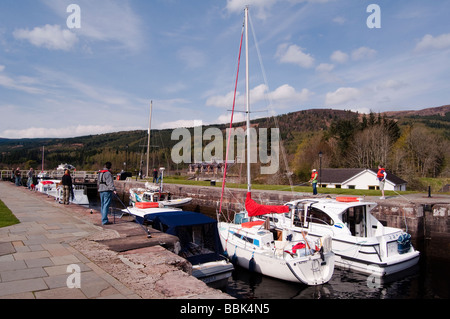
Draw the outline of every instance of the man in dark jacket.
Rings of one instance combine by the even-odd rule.
[[[72,183],[72,179],[70,173],[71,172],[67,169],[66,168],[65,173],[62,178],[63,192],[63,204],[65,205],[69,205],[70,196],[72,192],[72,187],[73,187]]]
[[[106,162],[104,168],[99,173],[98,182],[97,180],[98,186],[98,191],[100,195],[101,203],[102,225],[111,224],[108,219],[108,214],[111,203],[113,193],[116,194],[116,190],[114,184],[112,173],[110,171],[112,165],[110,162]]]

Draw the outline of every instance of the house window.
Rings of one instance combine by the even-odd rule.
[[[354,185],[348,185],[348,189],[354,189],[357,187]]]
[[[336,188],[340,189],[342,185],[336,184],[335,187]]]

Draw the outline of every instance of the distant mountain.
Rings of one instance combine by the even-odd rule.
[[[450,105],[446,105],[444,106],[436,107],[419,110],[394,111],[387,112],[383,112],[382,115],[386,115],[388,117],[392,117],[397,118],[401,117],[422,116],[436,116],[436,115],[444,117],[446,116],[446,113],[450,113]]]

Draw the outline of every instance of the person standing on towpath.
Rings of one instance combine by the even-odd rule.
[[[311,178],[309,182],[312,183],[313,191],[313,195],[317,195],[318,194],[317,187],[318,178],[318,174],[316,169],[313,169],[312,172]]]
[[[65,205],[69,205],[70,201],[70,197],[73,191],[73,189],[72,178],[70,174],[70,170],[66,169],[61,181],[63,188],[63,204]]]
[[[111,224],[108,219],[108,214],[112,199],[112,193],[116,194],[116,190],[114,184],[112,173],[110,171],[112,165],[110,162],[106,162],[103,169],[99,173],[98,182],[97,180],[98,186],[98,191],[100,195],[101,205],[102,225],[106,225]]]

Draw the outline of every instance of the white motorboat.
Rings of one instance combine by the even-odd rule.
[[[69,197],[69,202],[74,204],[81,205],[89,205],[89,200],[86,187],[82,185],[73,185],[73,198],[71,194]],[[63,200],[63,188],[64,187],[60,186],[56,188],[56,194],[54,194],[51,190],[48,194],[52,196],[54,196],[57,201],[62,202]]]
[[[44,179],[41,175],[35,189],[38,191],[53,197],[56,199],[54,200],[61,202],[63,199],[63,187],[59,184],[61,184],[61,180],[51,179]],[[87,191],[85,187],[80,185],[73,185],[73,198],[71,195],[69,198],[70,203],[81,205],[89,205],[89,199],[87,195]]]
[[[150,188],[131,188],[129,191],[130,197],[130,201],[133,206],[140,202],[160,203],[162,206],[169,207],[181,207],[188,204],[193,200],[190,197],[173,199],[171,192],[161,192],[157,186]]]
[[[289,206],[269,206],[259,205],[251,199],[251,186],[250,165],[251,161],[250,110],[250,101],[248,80],[249,76],[247,62],[246,73],[247,155],[247,169],[248,189],[244,212],[235,215],[234,221],[224,221],[218,223],[219,236],[224,250],[237,265],[256,272],[279,279],[294,282],[310,285],[319,285],[328,282],[332,277],[334,270],[334,255],[331,248],[331,237],[326,236],[315,242],[309,241],[304,233],[297,233],[286,228],[279,232],[274,229],[270,229],[270,224],[263,221],[251,221],[253,217],[274,212],[280,214],[288,212]],[[248,63],[248,6],[245,10],[244,28],[241,40],[245,30],[246,59]],[[225,171],[222,186],[222,194],[220,202],[219,213],[221,212],[227,165],[225,165]],[[228,161],[229,150],[227,147],[226,164]]]
[[[290,208],[288,213],[269,216],[271,224],[280,229],[287,228],[299,234],[303,231],[307,231],[310,236],[317,238],[325,236],[331,236],[333,243],[333,251],[336,256],[336,266],[342,268],[380,277],[400,272],[417,264],[419,259],[420,253],[411,245],[410,236],[401,229],[385,226],[372,215],[371,211],[378,205],[374,202],[367,202],[355,197],[337,197],[336,199],[324,198],[305,199],[292,201],[285,204]]]

